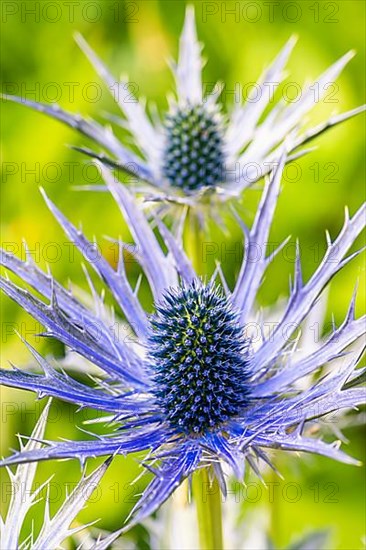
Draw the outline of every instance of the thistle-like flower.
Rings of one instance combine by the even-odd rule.
[[[290,335],[307,317],[329,280],[357,254],[345,255],[365,225],[365,205],[350,219],[347,213],[343,229],[333,243],[328,236],[328,247],[322,262],[306,284],[302,280],[299,246],[297,250],[294,279],[287,307],[269,338],[253,343],[247,327],[253,316],[257,292],[265,272],[274,255],[262,254],[255,263],[247,252],[255,245],[264,252],[277,200],[285,158],[281,157],[280,165],[266,183],[254,223],[250,230],[243,224],[246,251],[234,289],[230,291],[220,270],[207,281],[199,279],[177,240],[162,222],[156,222],[169,253],[164,252],[158,239],[126,188],[115,181],[108,170],[102,168],[106,183],[129,225],[138,247],[137,257],[150,285],[155,304],[153,315],[146,314],[125,274],[122,242],[118,271],[114,270],[100,254],[90,254],[95,245],[70,223],[46,196],[47,204],[68,236],[84,255],[114,297],[135,335],[133,342],[116,338],[115,321],[107,318],[107,312],[94,288],[95,313],[31,261],[25,262],[4,252],[1,263],[39,294],[33,293],[19,287],[5,277],[0,281],[3,290],[46,328],[45,335],[59,339],[71,350],[101,368],[95,388],[77,381],[63,370],[59,370],[26,343],[44,373],[36,374],[19,370],[1,370],[0,380],[3,384],[36,392],[40,397],[48,395],[107,413],[118,429],[107,435],[83,441],[44,441],[44,446],[17,453],[2,461],[5,465],[49,459],[77,458],[83,463],[88,457],[148,451],[144,464],[155,475],[134,510],[132,523],[140,521],[160,506],[184,479],[200,468],[212,467],[224,492],[225,485],[221,462],[227,463],[241,480],[246,460],[257,473],[260,460],[271,464],[267,449],[316,453],[352,464],[357,462],[339,449],[339,442],[329,443],[312,436],[308,428],[316,419],[336,410],[354,408],[364,401],[364,390],[357,387],[358,371],[354,371],[358,358],[348,354],[340,361],[344,351],[363,334],[366,318],[354,319],[355,295],[352,300],[344,322],[323,340],[315,351],[297,350]],[[296,383],[335,361],[337,366],[306,387]]]
[[[141,183],[135,188],[144,192],[145,197],[177,203],[186,203],[193,207],[202,204],[210,205],[214,201],[224,201],[231,197],[239,195],[243,189],[260,179],[278,162],[284,139],[291,132],[295,131],[291,160],[305,153],[298,148],[333,126],[361,112],[364,106],[336,116],[317,126],[304,131],[305,116],[320,99],[330,83],[334,82],[353,55],[350,51],[337,61],[312,84],[302,90],[298,101],[291,103],[282,102],[274,103],[268,114],[263,118],[264,113],[273,102],[275,91],[284,79],[284,68],[296,40],[291,38],[262,76],[253,93],[245,102],[236,100],[228,115],[224,114],[218,101],[224,86],[218,83],[208,95],[203,89],[201,47],[197,40],[193,7],[188,7],[180,44],[178,61],[172,65],[176,83],[176,97],[170,101],[168,112],[162,118],[156,113],[153,122],[136,98],[131,99],[131,91],[127,81],[117,81],[81,36],[77,35],[76,40],[108,87],[126,118],[109,117],[130,132],[140,155],[136,154],[119,141],[110,127],[65,111],[56,105],[43,104],[12,96],[4,96],[11,100],[25,104],[56,119],[76,129],[102,148],[103,152],[82,147],[78,149],[110,166],[122,169],[137,176]],[[319,89],[319,98],[313,91]]]

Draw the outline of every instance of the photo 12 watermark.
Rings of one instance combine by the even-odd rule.
[[[139,23],[141,3],[132,1],[122,2],[118,0],[100,2],[85,0],[36,1],[28,0],[24,1],[4,0],[1,4],[1,19],[2,23],[9,23],[15,20],[25,23],[44,23],[55,24],[62,21],[66,21],[70,23],[84,22],[89,24],[102,22],[104,18],[109,17],[116,23],[134,24]]]
[[[199,15],[201,19],[202,23],[207,23],[217,18],[223,23],[256,23],[261,22],[276,23],[280,22],[294,24],[298,23],[305,18],[314,23],[322,23],[335,24],[340,22],[340,2],[322,1],[324,2],[305,0],[303,1],[265,1],[261,2],[257,1],[203,1]]]

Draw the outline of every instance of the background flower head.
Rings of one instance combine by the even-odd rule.
[[[121,142],[110,127],[65,111],[56,104],[48,105],[15,96],[4,96],[12,101],[23,103],[76,129],[102,148],[102,152],[83,147],[77,149],[113,168],[122,169],[137,177],[140,183],[135,189],[143,192],[145,198],[172,203],[185,203],[192,207],[205,206],[239,196],[243,189],[259,180],[278,163],[284,139],[292,131],[294,136],[292,148],[293,154],[288,157],[288,162],[308,152],[299,148],[330,128],[363,111],[364,106],[331,117],[323,123],[305,130],[306,118],[309,112],[336,80],[345,66],[354,55],[352,51],[345,54],[313,82],[302,89],[297,102],[276,101],[275,93],[285,76],[285,66],[296,41],[292,36],[265,72],[245,101],[235,98],[229,112],[225,114],[220,103],[220,94],[226,87],[219,82],[207,94],[202,79],[203,63],[195,26],[194,9],[189,5],[180,41],[178,60],[171,63],[176,83],[176,94],[169,99],[169,110],[161,116],[154,110],[154,116],[149,116],[142,101],[137,100],[131,92],[128,80],[116,80],[80,34],[76,36],[76,40],[106,84],[123,113],[124,119],[112,116],[108,117],[130,133],[136,153]]]

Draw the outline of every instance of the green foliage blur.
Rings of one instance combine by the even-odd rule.
[[[80,31],[116,76],[127,73],[132,91],[154,103],[162,113],[167,107],[166,93],[172,89],[173,80],[166,61],[177,54],[178,39],[184,18],[185,2],[177,0],[114,1],[77,2],[3,2],[2,23],[2,90],[44,102],[56,101],[65,109],[94,117],[101,122],[105,111],[119,115],[118,108],[73,39],[73,32]],[[281,2],[261,1],[251,2],[195,2],[198,31],[207,61],[203,80],[209,85],[219,80],[225,81],[224,108],[230,107],[235,87],[254,82],[292,33],[298,35],[298,42],[288,64],[288,81],[299,85],[316,77],[350,48],[358,53],[309,117],[309,123],[319,122],[334,112],[346,111],[363,103],[365,88],[365,3],[358,0]],[[61,124],[22,106],[2,102],[1,241],[11,250],[24,257],[23,237],[44,268],[47,260],[55,277],[66,286],[70,279],[76,286],[87,289],[78,254],[71,258],[65,237],[46,207],[37,188],[41,185],[61,209],[90,236],[96,235],[104,253],[111,263],[115,263],[115,250],[105,236],[130,238],[125,225],[108,193],[76,191],[74,186],[97,183],[96,173],[83,156],[66,145],[89,145],[87,140]],[[300,239],[305,278],[314,271],[325,248],[325,229],[334,237],[342,226],[345,204],[352,214],[364,199],[364,165],[365,124],[361,115],[316,140],[317,149],[287,169],[270,242],[278,243],[290,234]],[[279,549],[310,529],[331,527],[330,548],[361,549],[365,528],[364,469],[337,464],[319,457],[296,457],[283,454],[275,461],[285,478],[279,485],[273,504],[264,488],[258,501],[253,497],[241,502],[243,522],[255,510],[265,510],[269,517],[268,528]],[[133,502],[128,484],[140,472],[136,458],[117,457],[102,483],[100,498],[95,498],[80,515],[80,523],[100,517],[100,528],[112,530],[121,526]],[[64,354],[61,345],[36,337],[41,328],[8,299],[2,297],[2,365],[29,366],[30,357],[13,330],[18,331],[44,353]],[[18,446],[15,433],[30,434],[42,404],[26,392],[1,388],[2,412],[1,455]],[[365,299],[364,256],[359,256],[331,283],[325,322],[342,320],[358,277],[357,315],[363,314]],[[229,235],[225,234],[212,223],[202,247],[214,242],[215,256],[202,255],[201,274],[212,273],[215,257],[220,261],[231,285],[239,269],[242,250],[240,229],[228,215]],[[293,267],[293,254],[278,257],[266,278],[260,297],[261,305],[269,306],[287,295],[289,275]],[[83,424],[71,406],[54,402],[54,418],[46,434],[50,437],[81,438],[85,436],[74,426]],[[81,467],[73,461],[41,464],[40,481],[55,473],[55,480],[72,482],[78,479]],[[350,454],[362,460],[366,457],[364,433],[357,426],[345,430]],[[260,195],[261,184],[245,192],[237,209],[250,224]],[[282,490],[285,483],[297,483],[301,489],[301,496],[295,503],[283,497]],[[137,265],[131,262],[128,266],[131,279],[138,279]],[[146,308],[152,309],[148,292],[142,288]],[[143,548],[143,532],[131,535],[139,538]],[[1,507],[5,506],[7,495],[1,494]],[[35,527],[40,522],[38,509]],[[57,507],[58,494],[52,506]]]

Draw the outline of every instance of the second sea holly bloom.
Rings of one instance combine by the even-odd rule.
[[[122,169],[134,175],[140,181],[135,190],[142,191],[145,198],[172,203],[185,203],[192,207],[216,204],[238,195],[247,187],[263,177],[278,162],[284,139],[290,132],[294,135],[290,160],[305,152],[300,147],[331,127],[361,112],[363,107],[335,116],[315,127],[304,130],[305,118],[354,55],[351,51],[337,61],[314,82],[302,89],[296,102],[277,101],[274,96],[285,76],[284,70],[296,40],[290,38],[243,103],[243,97],[224,113],[220,102],[221,84],[214,85],[211,93],[205,95],[202,74],[201,46],[197,39],[193,7],[188,7],[180,43],[178,60],[172,66],[176,84],[176,95],[171,99],[168,111],[161,116],[149,117],[142,103],[132,96],[128,81],[117,81],[83,38],[79,34],[76,40],[108,87],[122,111],[124,118],[109,117],[130,132],[136,153],[118,139],[110,126],[65,111],[56,105],[43,104],[13,96],[5,96],[10,100],[25,104],[74,128],[92,140],[94,148],[78,148],[111,167]]]

